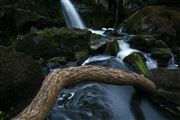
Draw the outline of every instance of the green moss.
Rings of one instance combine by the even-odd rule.
[[[66,58],[67,57],[53,57],[55,58],[51,58],[50,61],[57,62],[62,65],[65,65],[67,63]]]
[[[93,33],[92,35],[91,33],[91,39],[101,39],[103,36]]]
[[[23,52],[36,58],[42,57],[43,58],[51,58],[57,56],[65,56],[69,58],[73,58],[75,53],[76,52],[84,49],[88,49],[88,44],[90,37],[90,32],[86,30],[74,29],[68,30],[70,29],[64,28],[59,28],[61,29],[55,28],[46,28],[46,29],[38,31],[39,32],[27,34],[23,36],[19,36],[13,45],[16,50],[22,52]]]
[[[4,112],[0,111],[0,120],[6,120],[6,114]]]
[[[180,35],[180,13],[180,9],[178,8],[163,6],[147,6],[149,7],[145,7],[138,11],[125,21],[123,25],[123,31],[129,33],[133,34],[150,35],[156,36],[157,39],[161,40],[167,44],[167,45],[173,49],[178,46],[180,46],[180,41],[179,43]]]
[[[149,70],[146,64],[139,54],[139,53],[134,52],[134,53],[131,54],[124,59],[124,61],[132,66],[133,66],[134,69],[141,73],[145,75],[149,72]]]

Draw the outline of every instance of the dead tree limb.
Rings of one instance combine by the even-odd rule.
[[[149,93],[147,94],[151,96],[152,96],[156,93],[156,89],[155,84],[146,78],[133,73],[130,73],[122,71],[117,69],[101,67],[93,66],[84,66],[80,67],[76,67],[68,68],[62,70],[58,70],[49,74],[45,79],[40,90],[29,106],[22,111],[19,115],[12,119],[17,120],[43,120],[46,116],[54,103],[60,91],[64,88],[76,85],[77,84],[84,81],[93,81],[106,83],[118,85],[132,85],[137,87]]]

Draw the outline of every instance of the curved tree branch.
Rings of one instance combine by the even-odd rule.
[[[43,120],[46,116],[50,110],[56,99],[59,93],[63,88],[72,86],[77,84],[83,81],[93,81],[106,83],[120,85],[132,85],[137,87],[147,92],[151,97],[155,95],[156,91],[156,89],[155,84],[146,78],[133,73],[130,73],[122,71],[117,69],[101,67],[93,66],[80,66],[82,67],[77,67],[67,68],[62,70],[58,70],[49,74],[45,79],[41,88],[38,93],[29,106],[22,111],[19,115],[12,119],[17,120]]]

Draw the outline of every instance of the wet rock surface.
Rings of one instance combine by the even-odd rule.
[[[38,64],[30,57],[18,52],[15,52],[10,49],[2,47],[0,49],[0,95],[1,93],[0,100],[0,106],[1,110],[10,114],[10,116],[15,115],[26,107],[33,98],[33,97],[36,93],[41,85],[43,78],[41,74],[41,70],[39,64]]]
[[[89,43],[90,47],[91,50],[93,54],[105,54],[115,56],[117,54],[119,50],[119,46],[117,40],[115,38],[111,38],[101,37],[100,38],[96,37],[91,37],[91,39]]]
[[[173,69],[157,68],[159,69],[154,69],[150,71],[148,75],[146,77],[153,81],[156,84],[159,96],[163,98],[161,99],[163,100],[157,101],[161,103],[159,104],[164,104],[165,108],[170,111],[174,114],[178,116],[180,116],[180,112],[178,107],[180,106],[180,69]],[[159,99],[158,97],[157,99]]]

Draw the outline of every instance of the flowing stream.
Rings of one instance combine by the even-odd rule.
[[[49,114],[46,120],[171,120],[175,118],[168,113],[164,112],[161,108],[152,103],[144,94],[130,86],[120,86],[91,82],[85,82],[87,83],[82,83],[71,88],[64,89],[59,95],[55,104]],[[104,66],[116,68],[132,72],[132,71],[123,61],[124,58],[133,52],[141,52],[131,48],[123,37],[118,40],[119,44],[120,50],[116,57],[106,55],[102,55],[92,56],[85,61],[82,65],[87,65],[87,64]],[[73,28],[73,27],[85,29],[86,28],[83,22],[70,0],[61,0],[61,5],[69,28]],[[147,59],[146,63],[149,69],[156,68],[158,63],[152,59],[147,54],[143,53],[144,57]]]

